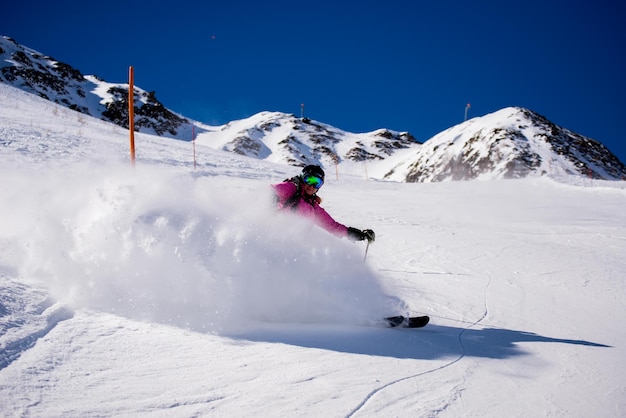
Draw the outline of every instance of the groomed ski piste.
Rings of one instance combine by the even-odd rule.
[[[357,164],[330,169],[321,192],[324,207],[341,223],[377,231],[364,263],[365,245],[337,239],[299,219],[276,215],[270,208],[269,185],[297,173],[298,169],[197,146],[197,168],[193,168],[191,143],[136,134],[137,162],[133,169],[128,160],[128,132],[0,84],[0,415],[8,417],[189,417],[193,416],[458,417],[626,417],[626,335],[625,284],[626,258],[626,188],[624,182],[601,182],[579,177],[413,184],[366,179]],[[429,315],[432,322],[422,329],[385,328],[375,324],[381,317],[396,314]]]

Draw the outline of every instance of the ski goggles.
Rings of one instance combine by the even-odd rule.
[[[324,182],[321,178],[313,175],[308,175],[303,178],[304,183],[317,189],[321,188]]]

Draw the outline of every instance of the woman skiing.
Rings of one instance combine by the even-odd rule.
[[[314,223],[322,228],[335,235],[341,237],[346,237],[353,241],[361,241],[366,239],[370,242],[375,241],[375,233],[372,229],[361,230],[352,227],[348,227],[334,220],[320,205],[322,199],[316,194],[324,182],[325,173],[321,167],[317,165],[306,165],[298,176],[288,179],[281,183],[273,185],[276,205],[279,210],[290,210],[303,216],[313,219]]]
[[[371,243],[375,238],[375,233],[370,229],[360,230],[356,228],[346,226],[336,221],[320,206],[321,200],[317,193],[323,184],[325,175],[323,169],[316,165],[306,165],[298,176],[288,179],[281,183],[273,185],[275,196],[275,202],[278,210],[290,210],[306,217],[312,218],[315,224],[339,237],[346,237],[354,241],[361,241],[366,239]],[[417,328],[425,326],[429,321],[429,316],[412,317],[399,315],[383,318],[389,327],[398,327]]]

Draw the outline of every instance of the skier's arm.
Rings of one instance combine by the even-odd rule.
[[[315,220],[318,225],[329,232],[341,237],[346,237],[353,241],[361,241],[366,239],[370,242],[375,241],[375,233],[372,229],[361,230],[352,227],[348,227],[336,221],[320,206],[316,204],[315,209]]]
[[[337,236],[342,237],[348,237],[348,227],[336,221],[319,205],[315,205],[315,221],[317,225],[329,232]]]

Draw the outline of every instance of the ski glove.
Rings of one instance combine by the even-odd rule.
[[[348,227],[348,238],[353,241],[361,241],[366,239],[370,242],[375,241],[375,235],[374,231],[370,229],[362,230],[356,229],[358,228]]]

